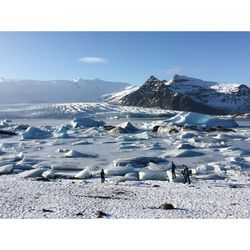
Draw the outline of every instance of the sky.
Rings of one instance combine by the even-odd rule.
[[[0,77],[15,79],[51,80],[68,79],[74,79],[78,77],[85,79],[92,79],[99,78],[103,80],[125,82],[137,85],[145,82],[149,76],[154,75],[161,79],[170,79],[175,73],[203,79],[223,82],[250,83],[250,32],[0,32]]]

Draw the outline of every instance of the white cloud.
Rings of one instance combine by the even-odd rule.
[[[77,60],[84,63],[93,64],[107,63],[107,60],[105,58],[97,57],[83,57],[81,58],[80,58]]]

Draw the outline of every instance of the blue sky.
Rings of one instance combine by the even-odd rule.
[[[72,79],[79,77],[86,79],[100,78],[106,80],[128,82],[134,84],[142,84],[151,74],[163,79],[170,79],[174,73],[186,75],[208,80],[232,82],[250,83],[250,32],[126,32],[0,32],[0,77],[23,79],[51,80],[58,79]]]

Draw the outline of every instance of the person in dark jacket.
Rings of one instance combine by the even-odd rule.
[[[191,182],[189,176],[190,176],[190,172],[187,166],[185,165],[183,165],[183,169],[184,183],[188,182],[190,185]]]
[[[105,174],[103,169],[102,169],[100,174],[101,176],[101,183],[104,183],[105,181]]]
[[[176,179],[176,173],[175,172],[176,166],[172,160],[171,168],[172,174],[172,179]]]

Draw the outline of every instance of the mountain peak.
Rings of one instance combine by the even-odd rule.
[[[184,76],[181,76],[177,74],[176,73],[173,77],[173,82],[185,82],[190,80],[192,78],[182,75]]]
[[[161,81],[159,79],[152,75],[151,75],[147,81],[145,82],[148,83],[156,82]]]

